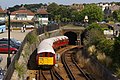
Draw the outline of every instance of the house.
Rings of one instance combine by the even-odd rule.
[[[39,25],[47,25],[48,23],[48,16],[49,14],[45,9],[41,8],[40,9],[39,8],[35,14],[34,20],[36,24],[36,26]]]
[[[113,39],[114,38],[114,34],[113,30],[104,30],[103,32],[107,39]]]
[[[113,24],[107,24],[108,28],[108,30],[106,27],[106,30],[105,28],[103,32],[107,39],[114,39],[114,37],[118,37],[120,33],[120,23],[117,23]]]
[[[84,5],[82,4],[75,4],[75,3],[71,5],[71,8],[75,10],[80,11],[84,9]]]
[[[120,31],[120,23],[115,23],[114,26],[114,35],[115,37],[119,37]]]
[[[11,13],[10,17],[11,21],[11,25],[14,27],[22,27],[24,25],[34,25],[33,19],[35,14],[29,10],[27,10],[23,5],[19,10],[12,12]]]
[[[112,5],[113,4],[107,3],[103,3],[101,2],[97,4],[98,7],[99,5],[102,9],[103,12],[107,6],[108,7]]]
[[[0,7],[0,21],[5,21],[5,16],[6,14],[4,10]]]
[[[119,10],[120,10],[120,6],[116,5],[111,5],[113,6],[109,6],[105,7],[104,14],[105,12],[105,17],[107,17],[111,16],[114,11]]]

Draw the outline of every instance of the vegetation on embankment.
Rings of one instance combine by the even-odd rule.
[[[120,35],[118,38],[114,38],[114,40],[110,39],[106,39],[105,34],[104,36],[103,31],[99,24],[95,23],[92,24],[86,29],[84,41],[85,48],[86,48],[90,56],[94,56],[94,58],[99,60],[99,62],[100,62],[105,66],[113,73],[119,77],[120,77],[120,62],[119,64],[120,56],[120,47],[119,49],[120,43]]]

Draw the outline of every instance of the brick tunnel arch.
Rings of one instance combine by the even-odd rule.
[[[69,44],[71,45],[75,45],[77,40],[77,34],[74,32],[70,31],[63,34],[69,38]]]

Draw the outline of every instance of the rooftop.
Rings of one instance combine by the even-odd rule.
[[[12,15],[21,14],[26,13],[24,14],[30,15],[34,15],[34,13],[32,11],[28,10],[24,7],[22,6],[20,9],[11,13]]]
[[[50,14],[44,9],[39,9],[38,8],[37,13],[42,14]]]

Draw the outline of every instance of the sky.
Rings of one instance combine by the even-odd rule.
[[[43,3],[44,5],[44,3],[48,4],[50,1],[50,3],[54,2],[58,4],[70,5],[74,3],[82,4],[83,3],[93,3],[106,2],[120,2],[120,0],[0,0],[0,6],[4,9],[10,7],[12,7],[16,5],[27,4],[36,4]]]

